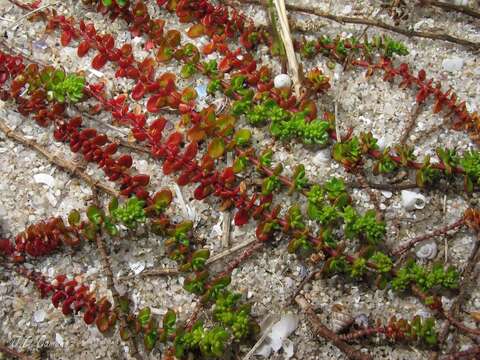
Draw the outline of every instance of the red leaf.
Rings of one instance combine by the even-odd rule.
[[[96,316],[96,312],[95,309],[88,309],[84,314],[84,322],[88,325],[92,324],[95,320]]]
[[[101,69],[106,63],[107,62],[107,58],[103,55],[104,54],[98,53],[94,58],[92,61],[92,67],[97,70]]]
[[[87,128],[83,130],[82,130],[80,134],[80,139],[82,140],[86,140],[94,137],[97,135],[97,131],[95,129],[91,128]]]
[[[143,186],[147,186],[150,180],[150,176],[145,174],[140,174],[133,176],[132,179],[136,184],[136,185]]]
[[[105,147],[104,151],[108,154],[113,154],[117,151],[118,147],[119,146],[115,143],[110,143],[109,145]]]
[[[69,31],[63,31],[61,35],[61,42],[62,46],[67,46],[70,42],[72,38],[72,33]]]
[[[130,168],[132,165],[133,161],[131,156],[127,154],[125,154],[121,156],[117,159],[117,164],[123,166],[127,168]]]
[[[150,126],[150,131],[155,131],[162,132],[166,125],[167,121],[165,118],[161,117],[152,122],[152,123]]]
[[[422,69],[418,72],[418,76],[419,80],[424,81],[426,78],[426,73],[424,69]]]
[[[183,135],[182,134],[178,132],[174,132],[168,137],[167,142],[167,146],[172,146],[176,147],[177,146],[181,143],[183,139]]]
[[[159,95],[155,95],[151,97],[150,97],[147,102],[147,111],[152,112],[150,113],[155,113],[159,111],[161,107],[165,104],[165,98]]]
[[[211,188],[200,185],[195,189],[194,194],[195,199],[199,200],[203,200],[205,198],[212,192]]]
[[[106,49],[110,50],[113,49],[115,42],[115,41],[112,35],[108,34],[104,36],[103,41],[103,45]]]
[[[81,57],[85,56],[88,52],[90,48],[90,45],[88,41],[84,41],[82,42],[81,42],[77,49],[77,54],[80,58]]]
[[[192,173],[191,175],[190,171],[184,171],[179,177],[177,180],[177,184],[180,186],[184,186],[190,183],[192,178]]]
[[[174,170],[175,166],[175,162],[172,160],[165,160],[162,167],[164,175],[168,175],[172,173]]]
[[[132,98],[135,100],[139,100],[144,96],[145,92],[145,87],[142,82],[139,81],[134,87],[132,91]]]
[[[107,135],[101,134],[99,135],[98,135],[93,139],[93,143],[99,146],[101,146],[105,145],[108,141]]]
[[[198,146],[196,142],[191,142],[187,147],[183,156],[184,161],[188,161],[194,158],[196,155],[198,151]]]
[[[248,211],[245,210],[245,209],[241,209],[237,211],[235,215],[234,220],[236,226],[241,226],[249,222],[249,216]]]
[[[228,72],[230,70],[231,66],[230,59],[227,57],[226,57],[220,61],[218,69],[222,72]]]

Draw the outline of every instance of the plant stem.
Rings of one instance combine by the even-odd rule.
[[[449,354],[446,355],[441,357],[440,360],[453,360],[462,359],[466,358],[473,359],[477,358],[476,355],[480,354],[480,346],[476,346],[468,349],[464,351],[457,352]]]
[[[475,50],[480,49],[480,43],[473,42],[465,39],[455,37],[445,33],[437,33],[426,31],[419,31],[411,30],[388,24],[378,20],[369,19],[365,18],[336,15],[314,8],[298,5],[291,4],[286,6],[287,9],[296,12],[300,12],[320,17],[340,23],[362,24],[384,29],[390,31],[410,37],[414,37],[425,38],[453,43],[465,46]],[[253,4],[260,4],[259,0],[238,0],[242,3]]]
[[[406,142],[410,134],[414,127],[419,114],[422,109],[422,104],[415,103],[415,104],[411,112],[407,123],[405,127],[404,131],[401,136],[399,142],[400,145],[405,145]]]
[[[467,6],[454,4],[445,2],[444,1],[428,0],[419,0],[421,4],[424,4],[429,5],[443,9],[443,10],[460,12],[461,13],[480,19],[480,12],[477,10],[473,8]]]
[[[126,328],[127,326],[127,316],[120,308],[120,295],[117,290],[114,283],[110,260],[107,251],[105,243],[101,234],[96,236],[96,243],[101,259],[103,271],[106,277],[107,281],[107,288],[111,291],[116,309],[120,320],[121,327]],[[135,339],[133,337],[129,337],[128,341],[129,347],[129,352],[132,357],[138,360],[143,359],[139,352]]]
[[[349,345],[344,341],[336,334],[332,331],[323,325],[317,315],[314,311],[311,306],[307,301],[302,295],[298,295],[295,299],[296,302],[305,313],[307,318],[311,325],[315,334],[319,337],[321,337],[329,341],[333,344],[345,354],[349,359],[360,360],[369,360],[373,359],[370,355],[362,353],[358,350]]]
[[[434,237],[445,235],[449,231],[453,230],[465,225],[465,220],[463,217],[451,224],[445,226],[430,233],[416,237],[410,240],[399,247],[394,251],[392,253],[393,256],[398,256],[402,254],[411,248],[416,244]]]
[[[480,259],[480,240],[478,236],[475,242],[474,247],[470,255],[466,265],[462,273],[463,278],[459,286],[460,290],[459,294],[455,299],[448,313],[452,316],[456,316],[460,309],[461,305],[465,298],[466,292],[472,280],[476,278],[478,274],[478,270],[472,275],[473,270]],[[439,333],[438,342],[439,346],[444,342],[448,335],[450,327],[450,323],[447,321],[441,329]],[[431,356],[430,360],[436,360],[439,354],[435,353]],[[456,335],[455,333],[454,342]]]

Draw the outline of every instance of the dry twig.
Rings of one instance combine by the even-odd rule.
[[[332,331],[323,325],[311,306],[307,301],[302,295],[298,295],[295,299],[296,302],[306,314],[307,318],[311,325],[315,334],[316,335],[325,339],[329,341],[333,344],[345,354],[349,359],[362,360],[372,360],[372,357],[370,355],[361,353],[361,352],[340,339],[340,337]]]
[[[118,197],[120,193],[104,182],[94,179],[81,169],[82,168],[69,161],[52,154],[44,147],[32,139],[28,139],[24,136],[8,127],[4,121],[0,119],[0,130],[10,139],[22,144],[35,150],[44,156],[50,163],[54,164],[65,171],[80,178],[86,182],[92,189],[96,189],[104,192],[112,196]]]
[[[409,37],[425,38],[435,40],[439,40],[465,46],[475,50],[480,49],[480,43],[473,42],[465,39],[455,37],[445,33],[437,33],[429,31],[419,31],[411,30],[388,24],[378,20],[369,19],[365,18],[336,15],[313,8],[297,5],[290,4],[286,6],[287,10],[299,12],[314,15],[333,21],[340,23],[361,24],[384,29],[393,32]],[[242,3],[254,4],[258,5],[260,4],[259,0],[238,0]]]
[[[465,224],[465,220],[462,216],[462,218],[451,224],[443,227],[432,232],[427,234],[416,237],[410,240],[402,245],[392,252],[392,256],[398,256],[402,254],[418,243],[429,239],[435,237],[444,235],[449,231],[457,229]]]

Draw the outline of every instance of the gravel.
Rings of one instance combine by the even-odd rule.
[[[125,357],[128,350],[116,334],[104,337],[93,326],[87,327],[79,317],[66,318],[48,300],[40,299],[33,286],[22,278],[11,274],[1,275],[0,286],[0,339],[20,350],[31,351],[46,345],[50,359],[117,359]],[[12,142],[0,134],[1,193],[0,226],[5,236],[13,236],[30,224],[51,216],[65,215],[72,209],[85,207],[92,195],[88,185],[56,168],[34,151]],[[368,79],[358,70],[329,69],[323,57],[303,63],[305,70],[319,66],[334,80],[333,89],[320,100],[322,108],[331,109],[334,101],[338,106],[338,122],[342,132],[353,126],[356,132],[370,131],[387,145],[399,139],[414,102],[414,94],[383,81],[376,75]],[[120,291],[129,291],[134,301],[134,310],[148,305],[160,315],[172,307],[185,320],[195,306],[195,298],[182,289],[184,277],[178,276],[120,281],[121,276],[160,266],[171,268],[176,264],[165,258],[162,239],[140,233],[135,239],[110,243],[113,271]],[[258,253],[233,272],[232,286],[253,304],[253,313],[260,323],[266,316],[300,312],[288,301],[305,274],[305,265],[285,250],[287,240],[283,239],[278,244]],[[377,319],[387,322],[390,316],[410,318],[417,313],[427,316],[432,315],[413,296],[399,296],[388,290],[376,290],[373,285],[355,282],[339,276],[313,280],[301,293],[312,303],[324,324],[331,325],[334,309],[340,305],[352,316],[363,314],[373,321]],[[476,54],[446,42],[409,38],[388,34],[405,42],[411,53],[403,58],[416,71],[425,68],[429,77],[440,80],[445,88],[452,87],[471,111],[480,111],[480,66]],[[410,238],[457,219],[472,201],[478,201],[478,195],[468,198],[459,191],[450,188],[446,191],[421,191],[427,199],[424,210],[406,211],[402,206],[400,193],[378,192],[388,225],[387,246],[393,247]],[[108,64],[100,71],[90,70],[91,54],[79,60],[73,47],[61,48],[58,34],[45,35],[42,24],[23,21],[15,32],[7,30],[7,42],[32,54],[36,59],[62,65],[69,71],[88,70],[88,80],[108,79],[108,90],[121,92],[133,85],[132,80],[114,80],[112,67]],[[296,143],[273,142],[265,129],[254,129],[254,139],[263,147],[272,147],[275,159],[284,162],[286,172],[291,174],[297,162],[304,163],[311,181],[322,182],[334,175],[353,180],[337,163],[332,162],[328,150],[312,149]],[[183,201],[177,192],[171,211],[178,218],[194,219],[199,239],[215,254],[223,250],[221,243],[223,217],[211,203],[193,200],[192,187],[181,188]],[[52,276],[60,273],[81,274],[103,295],[110,296],[94,244],[88,244],[74,253],[60,253],[34,263],[36,268]],[[433,155],[437,146],[457,147],[461,151],[474,147],[466,134],[443,127],[428,136],[424,132],[442,121],[442,116],[433,114],[428,105],[421,113],[408,141],[416,146],[416,154]],[[463,16],[434,9],[420,8],[412,12],[403,25],[419,29],[433,28],[479,42],[478,24]],[[300,322],[288,339],[293,342],[293,359],[344,359],[343,354],[331,344],[315,338],[303,316],[298,314]],[[50,131],[10,110],[10,105],[0,102],[0,116],[11,127],[46,146],[49,150],[75,162],[81,160],[65,146],[53,141]],[[435,239],[439,251],[434,259],[463,267],[473,245],[473,235],[460,231],[457,235],[448,237],[448,248],[444,238]],[[375,359],[428,359],[428,349],[392,345],[382,340],[373,339],[364,343]],[[94,21],[98,29],[116,33],[118,42],[130,41],[130,35],[122,21],[112,22],[74,2],[67,1],[55,7],[60,11],[73,12],[79,17]],[[379,2],[301,0],[294,3],[310,5],[332,13],[353,16],[366,16],[378,9]],[[143,173],[152,174],[151,188],[174,187],[174,178],[161,176],[161,165],[144,155],[135,154],[134,167]],[[360,35],[364,26],[344,25],[318,20],[325,35]],[[0,4],[0,29],[2,34],[23,12],[6,1]],[[240,228],[232,227],[230,246],[254,237],[254,226],[250,224]],[[464,306],[465,313],[480,309],[480,290],[472,286]],[[366,191],[354,189],[351,195],[360,211],[373,208]],[[187,29],[187,25],[178,23],[171,15],[150,6],[151,12],[168,19],[167,27]],[[259,23],[265,22],[265,15],[255,7],[245,5],[244,10]],[[147,56],[140,41],[133,40],[137,56]],[[85,171],[101,180],[100,170],[89,164]],[[161,66],[159,71],[180,71],[176,65]],[[385,10],[376,14],[378,20],[390,22]],[[268,359],[280,359],[289,357],[280,350]],[[292,196],[281,199],[285,206],[296,201]],[[459,336],[461,349],[470,344],[465,337]],[[378,35],[379,29],[369,28],[366,32],[369,36]],[[300,14],[295,17],[308,23],[310,15]],[[157,349],[146,358],[160,358]],[[383,178],[372,177],[373,182],[386,182]],[[263,61],[271,62],[264,48]],[[275,63],[276,74],[280,73],[280,66]],[[222,265],[214,264],[214,270],[220,270]],[[288,342],[285,347],[289,353],[291,348]]]

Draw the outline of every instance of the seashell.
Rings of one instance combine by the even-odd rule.
[[[433,240],[429,240],[431,241],[426,241],[416,246],[415,251],[417,258],[425,260],[431,260],[435,258],[438,252],[438,248],[436,242]]]
[[[425,207],[426,203],[426,197],[421,194],[411,191],[406,190],[402,190],[401,194],[401,198],[402,206],[406,209],[404,210],[411,211],[417,209],[422,209]]]
[[[369,325],[369,319],[367,315],[363,313],[356,315],[354,319],[354,323],[355,327],[360,328],[367,328]]]
[[[290,78],[287,74],[280,74],[274,77],[274,87],[277,88],[290,88],[292,83],[292,82]]]
[[[351,315],[346,312],[342,310],[337,306],[334,305],[332,308],[330,324],[331,330],[337,333],[341,332],[349,327],[353,324],[354,320],[354,319]]]

